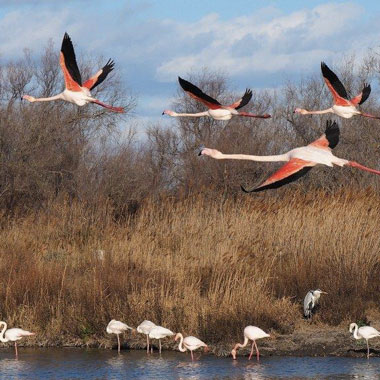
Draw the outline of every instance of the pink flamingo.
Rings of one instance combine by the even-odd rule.
[[[189,336],[184,338],[182,334],[181,333],[177,333],[175,337],[175,341],[180,340],[178,348],[181,352],[185,352],[186,350],[190,350],[191,354],[192,361],[194,361],[193,351],[199,348],[204,347],[204,351],[207,352],[208,348],[208,347],[204,342],[197,338],[193,336]]]
[[[0,321],[0,325],[3,325],[3,328],[0,334],[0,341],[2,342],[6,342],[10,341],[15,342],[15,353],[17,359],[18,357],[17,341],[25,337],[32,336],[36,334],[19,328],[12,328],[7,330],[7,323],[3,321]]]
[[[114,319],[112,319],[109,323],[106,328],[106,332],[109,334],[115,334],[117,335],[118,345],[118,352],[120,355],[120,348],[121,348],[119,335],[128,330],[131,330],[133,333],[133,328],[122,322]]]
[[[261,329],[257,327],[253,326],[247,326],[244,330],[244,342],[243,344],[237,343],[231,352],[232,355],[234,360],[236,360],[236,353],[239,348],[245,347],[248,343],[249,340],[252,340],[252,346],[250,354],[248,360],[250,360],[253,354],[253,349],[255,346],[257,357],[257,361],[259,361],[259,356],[260,356],[258,348],[256,344],[256,340],[261,339],[267,337],[271,336],[270,335],[266,333]]]
[[[219,102],[203,92],[196,86],[189,82],[179,77],[178,78],[179,82],[184,91],[191,97],[199,101],[208,107],[207,111],[196,113],[179,113],[169,110],[164,110],[162,114],[166,114],[173,117],[194,117],[209,116],[216,120],[230,120],[234,116],[239,116],[259,118],[270,118],[270,114],[259,115],[237,111],[239,109],[248,104],[252,97],[252,91],[248,89],[246,91],[242,98],[231,104],[226,106],[221,105]]]
[[[90,90],[94,89],[98,85],[104,81],[107,76],[114,68],[114,62],[109,59],[104,67],[82,85],[82,78],[78,67],[72,42],[68,34],[65,33],[62,44],[60,55],[60,64],[64,77],[65,85],[65,89],[62,93],[46,98],[38,98],[28,95],[23,95],[21,99],[25,99],[31,102],[43,102],[57,100],[63,100],[82,106],[88,103],[94,103],[111,110],[115,112],[123,113],[125,108],[119,107],[114,107],[106,104],[91,96]]]
[[[303,115],[312,114],[318,114],[333,113],[344,118],[350,118],[355,115],[367,117],[376,119],[380,119],[379,117],[359,111],[357,107],[365,102],[369,96],[371,91],[371,86],[368,84],[364,84],[364,88],[360,94],[353,98],[349,99],[346,89],[333,71],[322,61],[321,68],[325,82],[333,97],[334,101],[334,105],[328,109],[322,110],[309,111],[301,108],[296,108],[294,113],[299,113]]]
[[[199,155],[206,155],[216,159],[223,159],[246,160],[268,162],[284,161],[288,162],[278,170],[259,186],[251,190],[247,190],[242,186],[242,190],[246,192],[259,192],[267,189],[278,188],[299,178],[306,174],[311,168],[319,164],[325,165],[331,167],[334,165],[341,166],[349,166],[358,168],[375,174],[380,175],[380,171],[366,167],[354,161],[350,161],[334,156],[331,150],[338,144],[339,138],[339,128],[336,122],[327,121],[325,133],[318,139],[306,146],[296,148],[284,154],[268,156],[260,156],[240,154],[224,154],[217,150],[208,148],[201,148]]]

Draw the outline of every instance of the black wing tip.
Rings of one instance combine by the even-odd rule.
[[[370,96],[371,90],[371,85],[368,83],[364,83],[364,86],[362,92],[362,96],[361,100],[358,104],[360,105],[364,103],[368,98]]]
[[[107,70],[108,72],[113,70],[115,65],[114,61],[111,59],[109,59],[103,68],[103,70]]]
[[[247,190],[247,189],[242,186],[244,185],[240,185],[241,190],[245,193],[252,193],[250,192],[254,191],[254,189],[252,190]]]
[[[193,85],[188,81],[178,76],[178,80],[181,87],[186,91],[188,91],[191,86],[195,86]]]
[[[339,142],[340,133],[340,129],[338,124],[336,121],[328,120],[327,119],[326,124],[325,134],[329,144],[329,148],[334,149]]]

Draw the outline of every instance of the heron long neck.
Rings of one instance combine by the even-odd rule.
[[[256,161],[267,162],[288,161],[289,159],[287,154],[276,155],[260,156],[253,155],[237,154],[225,154],[221,153],[216,156],[211,156],[215,159],[224,159],[243,160],[247,160]]]
[[[0,324],[0,325],[3,324],[4,326],[0,334],[0,341],[3,342],[8,342],[8,339],[4,338],[4,334],[7,328],[7,326],[6,322],[1,321]]]
[[[180,333],[178,333],[178,335],[180,338],[180,340],[178,348],[181,352],[185,352],[186,350],[187,349],[183,347],[183,339],[184,339],[182,334]]]
[[[54,96],[43,98],[35,98],[35,101],[38,102],[44,102],[56,100],[63,99],[63,96],[61,92],[60,94],[58,94]]]

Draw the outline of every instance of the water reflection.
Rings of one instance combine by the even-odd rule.
[[[114,351],[100,350],[58,349],[24,349],[19,360],[15,360],[12,351],[0,351],[0,380],[25,379],[119,379],[127,378],[136,379],[150,379],[169,378],[185,380],[222,379],[236,380],[298,379],[322,378],[332,380],[343,379],[371,379],[380,378],[380,358],[373,357],[369,360],[362,358],[307,358],[285,357],[264,357],[258,364],[255,360],[249,361],[245,358],[239,358],[235,362],[229,358],[217,358],[211,355],[203,355],[200,360],[192,362],[190,356],[174,352],[163,352],[161,356],[157,355],[147,355],[145,351],[124,351],[118,356]]]

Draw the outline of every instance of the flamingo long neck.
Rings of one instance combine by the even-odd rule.
[[[287,154],[276,155],[260,156],[253,155],[237,154],[225,154],[221,153],[215,156],[210,156],[216,159],[226,159],[243,160],[247,160],[265,162],[290,161]]]
[[[350,161],[346,164],[349,166],[355,167],[362,170],[370,172],[375,174],[380,175],[380,171],[370,168],[367,167],[358,163],[353,161]]]
[[[8,339],[4,338],[4,335],[7,328],[7,326],[6,322],[1,321],[0,324],[1,325],[2,323],[4,327],[3,328],[0,334],[0,341],[6,343],[4,342],[8,342]]]
[[[249,340],[248,337],[247,338],[245,335],[243,344],[239,343],[236,344],[234,349],[237,350],[238,348],[242,348],[246,346],[247,346]]]
[[[175,113],[170,116],[177,117],[198,117],[207,116],[208,114],[208,112],[206,110],[205,112],[193,113]]]
[[[61,92],[60,94],[58,94],[54,96],[43,98],[35,98],[34,102],[44,102],[56,100],[63,99],[63,96]]]
[[[183,341],[184,339],[182,334],[180,332],[179,334],[180,340],[178,348],[181,352],[185,352],[186,350],[187,349],[183,347]]]
[[[305,110],[303,111],[307,111],[303,114],[320,114],[333,113],[333,109],[331,108],[327,108],[329,109],[321,110],[317,110],[311,111]]]
[[[355,323],[354,328],[353,335],[355,339],[360,340],[358,339],[362,339],[358,336],[357,332],[358,334],[358,325],[356,324]]]

